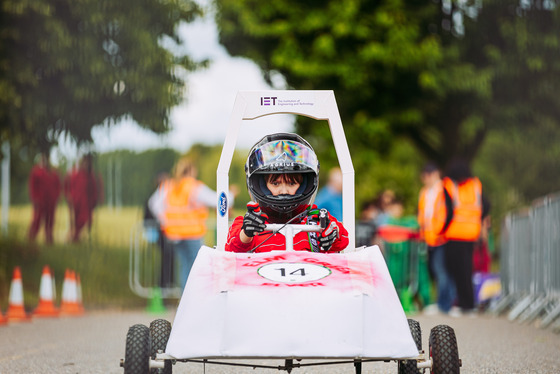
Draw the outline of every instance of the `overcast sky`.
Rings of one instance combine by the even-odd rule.
[[[206,18],[181,27],[179,33],[184,41],[186,51],[196,61],[207,58],[212,61],[210,68],[189,74],[187,78],[187,101],[172,110],[170,119],[172,130],[166,135],[158,136],[149,131],[142,129],[132,121],[125,121],[110,128],[103,126],[94,129],[92,133],[96,151],[105,152],[120,149],[127,149],[141,151],[151,148],[170,147],[182,152],[187,151],[193,143],[219,144],[223,143],[237,91],[272,89],[264,81],[257,66],[249,60],[238,58],[232,58],[218,42],[217,29],[211,13]],[[245,121],[240,131],[237,148],[248,148],[267,133],[293,130],[293,118],[288,115],[275,115],[252,121]],[[76,153],[75,147],[63,143],[59,150],[65,157],[74,158]]]

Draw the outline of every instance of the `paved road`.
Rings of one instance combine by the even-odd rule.
[[[119,366],[120,359],[124,357],[125,340],[128,327],[136,323],[148,324],[155,318],[173,319],[173,313],[157,316],[140,312],[89,312],[85,317],[35,320],[30,323],[11,324],[0,328],[0,374],[31,373],[124,373]],[[533,374],[547,374],[560,373],[560,334],[509,321],[502,317],[480,316],[476,318],[461,318],[413,316],[421,323],[424,347],[428,346],[429,329],[438,324],[447,324],[454,328],[457,336],[459,351],[463,364],[462,373],[491,374],[514,373]],[[280,373],[276,370],[207,365],[179,363],[173,369],[174,373]],[[354,373],[352,364],[295,369],[293,374],[314,373]],[[363,373],[397,373],[396,362],[365,364]],[[280,366],[280,361],[260,362]]]

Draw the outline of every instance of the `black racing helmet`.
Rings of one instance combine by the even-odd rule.
[[[312,204],[318,188],[319,164],[316,154],[310,144],[299,135],[291,133],[276,133],[265,136],[253,146],[249,153],[245,167],[247,186],[251,198],[259,204],[261,208],[268,216],[271,222],[284,223],[305,210],[306,206]],[[299,188],[294,195],[281,195],[273,196],[266,183],[266,178],[271,174],[300,174],[303,178]]]

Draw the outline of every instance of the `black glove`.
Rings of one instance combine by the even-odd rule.
[[[334,222],[330,222],[329,226],[319,234],[319,242],[321,247],[324,251],[328,251],[332,246],[335,241],[339,238],[339,230],[338,225]]]
[[[242,229],[248,237],[253,237],[257,233],[263,232],[266,228],[265,221],[269,217],[262,212],[258,203],[252,201],[247,204],[247,213],[244,215]]]
[[[331,248],[333,244],[339,237],[339,229],[337,224],[335,221],[331,220],[331,216],[325,209],[321,209],[319,213],[312,215],[312,219],[316,220],[320,225],[324,229],[318,233],[318,241],[322,251],[327,251]]]

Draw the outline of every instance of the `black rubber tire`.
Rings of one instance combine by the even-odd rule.
[[[424,369],[417,369],[417,360],[399,360],[398,363],[398,374],[420,374],[424,373]],[[419,353],[422,349],[422,337],[420,325],[418,321],[412,319],[408,319],[409,328],[414,341]]]
[[[169,338],[171,331],[171,324],[169,321],[162,319],[157,319],[152,321],[150,325],[150,329],[151,345],[150,356],[155,359],[155,357],[159,350],[165,351]],[[172,362],[169,360],[165,360],[165,367],[162,369],[152,369],[150,374],[172,374]]]
[[[125,354],[124,371],[125,374],[149,374],[149,363],[150,341],[150,329],[146,326],[141,324],[137,324],[130,327],[127,334]]]
[[[355,374],[361,374],[362,372],[362,362],[360,361],[355,360],[354,364],[355,370]]]
[[[430,356],[432,360],[432,366],[431,373],[440,374],[459,374],[461,363],[459,357],[457,342],[455,333],[453,329],[446,325],[437,325],[430,331],[429,344]]]

